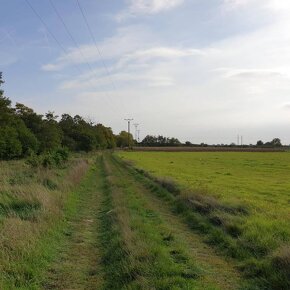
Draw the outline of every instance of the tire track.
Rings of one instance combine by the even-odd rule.
[[[122,180],[126,180],[127,186],[131,186],[132,190],[141,198],[143,199],[147,207],[151,210],[158,213],[163,222],[166,224],[170,232],[170,235],[181,241],[186,249],[187,254],[202,267],[204,271],[201,279],[206,283],[217,285],[221,289],[240,289],[242,282],[239,272],[235,269],[235,265],[216,254],[215,251],[202,241],[202,237],[195,233],[183,222],[181,218],[173,214],[169,206],[162,200],[156,196],[135,179],[133,175],[121,164],[116,159],[111,157],[111,161],[118,171],[119,176]]]

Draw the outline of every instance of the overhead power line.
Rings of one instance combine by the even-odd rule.
[[[101,78],[97,75],[92,66],[86,59],[86,57],[83,53],[80,46],[71,32],[69,28],[63,18],[61,14],[56,7],[53,2],[53,0],[49,0],[50,3],[52,7],[62,24],[65,30],[73,43],[78,49],[78,51],[84,62],[92,73],[94,76],[95,74],[96,79],[100,79]],[[92,37],[94,37],[91,30],[86,17],[82,8],[80,5],[79,1],[78,4],[78,5],[85,20],[85,22],[87,26]],[[111,98],[111,97],[108,92],[105,92],[105,93],[110,100]],[[89,82],[93,85],[92,81],[90,79]],[[99,49],[98,50],[98,51],[101,56],[101,53]],[[111,106],[112,101],[111,99],[110,104]],[[104,61],[103,64],[104,65],[105,65]],[[95,42],[95,37],[94,40]]]
[[[63,52],[64,50],[64,53],[67,53],[66,49],[64,47],[58,40],[53,33],[49,28],[41,16],[34,8],[29,1],[30,0],[25,0],[25,1],[30,8],[40,21],[43,25],[47,31],[55,41],[59,47],[60,47]]]
[[[50,3],[52,7],[62,24],[70,38],[76,47],[78,48],[79,52],[79,53],[90,70],[94,73],[94,72],[91,65],[87,62],[85,57],[81,50],[79,45],[70,31],[63,18],[57,9],[52,0],[49,0]]]
[[[64,53],[66,56],[68,53],[68,52],[66,48],[62,45],[54,34],[50,29],[39,13],[37,11],[32,5],[29,1],[30,0],[25,0],[25,1],[32,11],[40,21],[45,28],[46,30],[49,34],[54,40],[60,48]],[[79,67],[73,64],[73,66],[77,71],[77,72],[81,74],[82,73]]]
[[[76,0],[80,11],[81,13],[85,23],[88,29],[90,35],[93,41],[94,45],[95,46],[98,53],[100,57],[102,64],[106,71],[107,75],[107,76],[111,78],[110,75],[111,72],[109,70],[104,60],[103,61],[103,56],[97,44],[97,42],[93,32],[91,28],[87,18],[85,14],[84,10],[80,4],[79,0]],[[116,90],[116,88],[114,82],[112,82],[113,85]]]
[[[114,90],[117,91],[117,88],[113,78],[112,77],[111,73],[105,61],[101,51],[98,46],[96,39],[90,25],[88,20],[84,9],[81,5],[79,1],[80,0],[76,0],[77,2],[77,4],[82,16],[90,35],[96,49],[100,57],[101,62],[105,70],[106,74],[110,81]],[[123,102],[122,98],[120,98],[121,104],[123,108],[123,110],[125,110],[125,106]]]
[[[68,50],[63,46],[54,34],[50,29],[46,23],[41,16],[28,0],[25,0],[25,1],[30,8],[43,25],[47,31],[57,44],[64,53],[66,55],[68,54]],[[51,0],[49,0],[55,12],[61,21],[66,31],[75,45],[78,47],[78,45],[75,39],[71,33],[70,32],[62,17]],[[78,66],[74,64],[73,63],[74,68],[78,71],[78,73],[82,74],[82,72]],[[87,64],[93,73],[95,73],[94,72],[90,65],[87,62]],[[113,108],[112,107],[110,101],[109,106],[109,107]],[[79,50],[83,57],[84,59],[84,57],[80,49]],[[92,84],[91,80],[88,81]],[[106,94],[108,95],[107,91]],[[107,98],[106,101],[108,101]]]

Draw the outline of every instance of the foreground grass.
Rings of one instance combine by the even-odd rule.
[[[98,242],[98,236],[100,228],[100,224],[98,220],[98,212],[100,209],[101,181],[98,164],[93,163],[78,188],[71,193],[69,205],[67,206],[65,227],[63,229],[61,238],[58,243],[57,250],[57,254],[53,262],[50,266],[48,270],[47,278],[43,284],[43,288],[48,289],[101,289],[103,282],[103,273],[100,264],[100,246]]]
[[[173,228],[178,229],[179,225],[175,219],[175,225],[168,223],[152,205],[145,195],[148,191],[120,166],[110,158],[106,157],[104,163],[104,173],[106,177],[105,190],[106,194],[105,204],[108,206],[103,206],[107,212],[103,216],[105,223],[104,248],[108,250],[105,253],[105,269],[107,269],[106,289],[231,289],[239,289],[234,271],[230,274],[230,270],[220,262],[220,276],[212,275],[218,270],[206,265],[202,266],[196,256],[190,254],[190,247],[204,247],[191,240],[192,244],[184,243],[181,237],[175,234]],[[211,255],[205,250],[205,255]],[[229,274],[233,276],[225,278]]]
[[[1,162],[0,167],[0,228],[1,232],[0,239],[0,289],[40,289],[44,279],[45,271],[56,252],[56,248],[62,236],[62,231],[64,228],[66,213],[74,208],[75,203],[71,198],[70,191],[78,184],[88,168],[88,163],[80,159],[69,161],[66,167],[52,170],[38,169],[31,169],[22,161]]]
[[[175,205],[175,210],[182,213],[191,227],[205,234],[208,242],[217,247],[224,253],[240,261],[240,267],[244,274],[257,280],[257,284],[268,289],[290,289],[290,266],[289,262],[290,256],[289,243],[290,235],[289,196],[290,182],[288,178],[290,155],[286,153],[190,153],[123,152],[120,156],[134,161],[137,167],[141,167],[155,176],[169,176],[181,184],[181,189],[176,187],[174,183],[159,179],[159,183],[171,190],[171,196],[167,196]],[[153,191],[159,190],[153,185],[149,185]]]

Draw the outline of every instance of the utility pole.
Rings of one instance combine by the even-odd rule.
[[[241,136],[241,145],[243,145],[243,136]]]
[[[138,139],[138,143],[140,143],[140,130],[137,130]]]
[[[130,118],[126,119],[123,119],[128,122],[128,148],[130,148],[130,122],[133,121],[133,118],[130,119]]]
[[[239,147],[240,140],[240,136],[238,134],[237,136],[237,144]]]
[[[137,142],[137,133],[139,124],[137,123],[133,124],[135,127],[135,139]]]

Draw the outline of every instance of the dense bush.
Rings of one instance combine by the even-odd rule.
[[[68,161],[69,155],[69,151],[65,148],[59,148],[55,150],[47,152],[41,155],[37,155],[33,153],[28,157],[26,161],[32,168],[43,166],[41,167],[47,168],[60,167],[65,164],[66,161]]]

